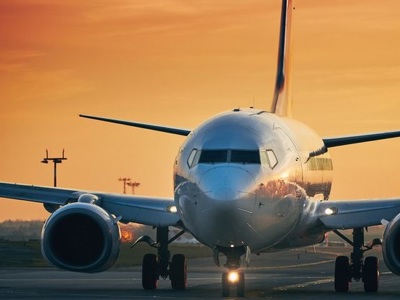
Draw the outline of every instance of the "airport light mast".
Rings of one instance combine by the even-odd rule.
[[[132,188],[132,195],[135,195],[135,187],[139,187],[140,185],[140,183],[135,181],[136,182],[129,182],[126,184]]]
[[[127,182],[128,184],[131,180],[131,178],[127,177],[121,177],[117,180],[120,181],[124,182],[123,183],[123,194],[126,194],[126,188]]]
[[[43,163],[48,164],[48,161],[53,161],[54,165],[54,187],[58,186],[57,185],[57,164],[62,163],[63,160],[67,160],[67,158],[65,156],[65,149],[63,149],[62,153],[62,157],[48,157],[48,151],[46,148],[46,157],[40,162]]]

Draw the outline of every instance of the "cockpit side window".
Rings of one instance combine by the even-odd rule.
[[[231,150],[231,153],[230,162],[234,163],[253,164],[260,164],[260,152],[257,150]]]
[[[197,149],[193,149],[190,154],[187,161],[188,166],[191,167],[195,165],[195,159],[198,152],[198,150]]]
[[[201,153],[199,160],[199,163],[216,163],[227,162],[228,160],[228,150],[202,150]]]
[[[261,151],[261,160],[262,164],[269,166],[272,170],[278,163],[278,161],[276,156],[273,150],[272,149],[268,149],[264,151]]]

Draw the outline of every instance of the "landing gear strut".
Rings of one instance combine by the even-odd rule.
[[[221,247],[214,249],[214,260],[219,267],[218,253],[221,252],[225,254],[227,258],[226,263],[224,266],[228,268],[229,271],[222,274],[222,297],[228,297],[231,291],[236,289],[236,293],[237,297],[244,297],[245,291],[245,278],[244,273],[238,271],[240,264],[240,257],[246,253],[246,260],[250,253],[248,249],[244,247],[228,248],[223,248]]]
[[[138,242],[144,242],[157,249],[157,254],[146,254],[143,259],[142,270],[142,285],[144,289],[151,290],[156,289],[158,280],[161,278],[165,279],[169,277],[171,281],[172,288],[176,290],[182,290],[186,288],[187,282],[187,260],[183,254],[174,254],[170,263],[170,252],[167,246],[174,241],[184,233],[184,231],[182,231],[169,240],[168,235],[169,231],[168,227],[157,227],[157,241],[155,241],[148,236],[142,236],[130,247],[133,248]]]
[[[351,254],[350,259],[346,256],[341,256],[337,257],[335,265],[335,279],[334,283],[336,292],[348,292],[351,280],[359,281],[362,279],[364,287],[365,292],[377,292],[379,284],[379,263],[377,257],[370,256],[363,259],[364,252],[372,249],[374,245],[380,244],[379,240],[375,239],[369,247],[364,244],[364,228],[355,228],[353,231],[353,241],[350,240],[337,230],[334,231],[337,235],[353,246],[353,251]]]

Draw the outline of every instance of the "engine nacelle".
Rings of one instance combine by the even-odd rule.
[[[395,274],[400,276],[400,213],[391,221],[386,226],[383,238],[382,244],[382,248],[383,256],[386,266]]]
[[[43,256],[52,264],[59,268],[71,271],[84,272],[90,273],[103,271],[111,267],[118,258],[120,246],[120,231],[117,223],[112,216],[99,206],[89,203],[79,202],[66,205],[62,207],[53,213],[46,222],[42,230],[42,236],[41,247]]]

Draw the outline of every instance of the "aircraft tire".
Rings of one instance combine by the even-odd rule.
[[[172,257],[170,272],[171,285],[174,290],[183,290],[186,288],[187,282],[187,261],[185,256],[181,254],[177,254]]]
[[[349,258],[346,256],[338,256],[336,259],[335,266],[335,270],[334,285],[336,292],[347,292],[349,291],[350,279],[350,269]]]
[[[379,283],[379,263],[378,258],[373,256],[370,256],[365,259],[363,269],[363,276],[364,288],[365,292],[376,292],[378,291]]]
[[[239,280],[237,284],[237,297],[244,297],[245,293],[245,278],[244,273],[239,273]]]
[[[148,290],[152,290],[156,289],[157,285],[158,276],[157,275],[157,258],[155,254],[147,254],[143,256],[142,273],[142,285],[144,289]]]
[[[228,273],[224,272],[226,273],[222,273],[222,297],[229,297],[229,287],[230,287],[228,279]]]

